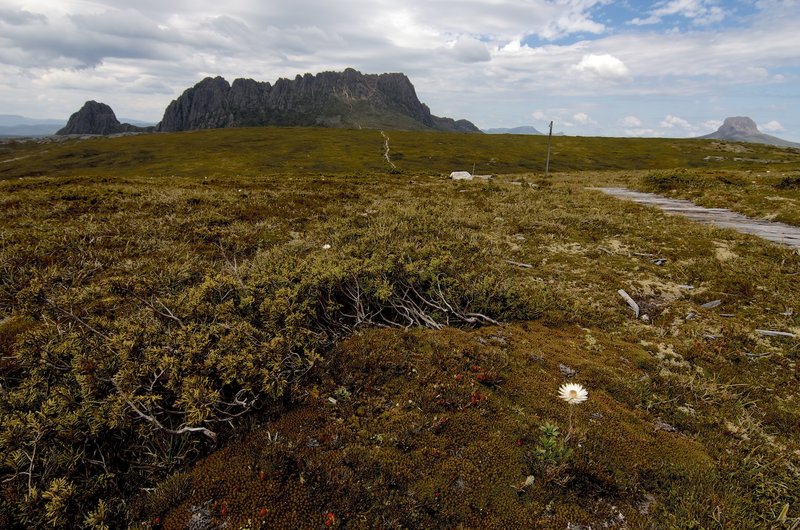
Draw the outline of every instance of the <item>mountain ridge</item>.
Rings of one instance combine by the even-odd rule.
[[[414,86],[404,73],[365,74],[349,68],[341,72],[322,72],[315,75],[307,74],[290,79],[280,78],[274,84],[239,78],[230,83],[222,77],[208,77],[186,90],[169,104],[156,130],[166,132],[213,128],[257,126],[309,126],[367,128],[395,128],[413,130],[436,130],[460,132],[481,132],[471,122],[433,116],[426,104],[419,101]]]

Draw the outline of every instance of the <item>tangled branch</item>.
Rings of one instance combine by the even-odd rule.
[[[388,299],[382,300],[363,289],[357,277],[353,276],[350,280],[342,284],[329,295],[329,300],[337,300],[341,306],[338,316],[329,314],[322,303],[322,315],[325,327],[334,331],[335,335],[348,334],[360,326],[392,327],[408,329],[412,327],[424,327],[437,330],[452,325],[475,325],[488,324],[499,325],[497,321],[481,313],[470,312],[449,301],[439,283],[428,293],[423,293],[411,284],[406,282],[397,283]]]
[[[384,153],[383,157],[391,167],[393,170],[397,170],[396,166],[391,160],[389,154],[390,150],[389,145],[389,137],[381,129],[380,133],[384,140]]]

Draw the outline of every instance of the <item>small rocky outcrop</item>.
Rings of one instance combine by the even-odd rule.
[[[71,115],[65,127],[56,132],[57,135],[105,135],[134,132],[151,132],[154,127],[141,127],[119,122],[110,106],[94,101],[87,101],[79,111]]]
[[[455,120],[433,116],[427,106],[420,102],[410,81],[403,73],[363,74],[351,68],[341,72],[324,72],[316,75],[306,74],[292,79],[280,79],[273,84],[247,79],[237,79],[231,84],[221,77],[207,78],[187,90],[168,106],[158,127],[158,131],[180,131],[198,129],[257,126],[314,126],[368,128],[385,128],[423,130],[427,129],[466,132],[481,132],[467,120]]]
[[[714,139],[718,140],[757,143],[785,147],[800,147],[800,144],[781,139],[777,137],[762,133],[758,129],[757,125],[750,117],[729,117],[725,119],[723,123],[716,132],[700,137],[702,139]]]

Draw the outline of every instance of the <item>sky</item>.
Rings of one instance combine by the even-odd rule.
[[[605,136],[690,137],[713,132],[727,116],[750,116],[763,132],[800,142],[800,0],[405,0],[0,0],[0,114],[18,114],[34,118],[67,118],[89,99],[108,103],[118,116],[157,123],[168,103],[206,76],[243,77],[262,81],[352,67],[364,73],[404,72],[434,115],[468,119],[482,128],[530,125],[544,132],[552,119],[556,130],[570,135]]]

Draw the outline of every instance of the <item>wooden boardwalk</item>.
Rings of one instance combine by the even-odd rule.
[[[633,191],[625,188],[603,187],[599,188],[591,188],[615,197],[657,207],[670,215],[680,215],[697,222],[713,225],[722,228],[728,228],[747,234],[755,235],[769,241],[795,248],[800,248],[800,227],[764,220],[751,218],[724,208],[707,208],[696,205],[688,200],[672,199],[649,193]]]

